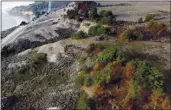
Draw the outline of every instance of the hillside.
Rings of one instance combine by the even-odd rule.
[[[1,87],[2,88],[1,105],[3,110],[34,109],[32,110],[51,109],[62,109],[95,110],[130,109],[171,109],[171,80],[170,82],[171,74],[170,67],[171,62],[170,55],[170,34],[168,18],[168,6],[167,2],[161,3],[155,2],[149,3],[148,11],[144,8],[137,10],[139,6],[145,6],[145,3],[137,2],[130,2],[126,3],[116,2],[95,2],[86,1],[82,2],[71,2],[65,7],[58,10],[54,10],[44,15],[39,16],[28,24],[16,27],[22,30],[16,37],[13,33],[17,31],[12,29],[10,33],[6,32],[2,40],[5,42],[4,46],[1,51],[2,60],[1,75],[2,80]],[[14,39],[10,42],[3,40],[6,38],[10,39]],[[129,20],[131,16],[133,19]],[[159,4],[161,6],[155,6]],[[138,17],[136,13],[139,13]]]

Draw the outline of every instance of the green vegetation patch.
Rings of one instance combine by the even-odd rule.
[[[113,65],[109,63],[104,69],[103,67],[103,70],[95,72],[94,72],[92,77],[93,81],[93,85],[97,87],[105,86],[103,85],[108,83],[109,83],[109,82],[111,79],[112,66]]]
[[[111,12],[113,11],[103,10],[102,11],[101,10],[99,14],[100,18],[99,23],[104,24],[111,25],[113,21],[114,17],[113,13]]]
[[[104,50],[98,58],[97,60],[97,64],[101,65],[105,65],[110,62],[116,60],[116,61],[120,61],[123,60],[124,56],[124,53],[120,50],[118,50],[120,49],[114,46],[113,46],[111,47],[110,47]]]
[[[107,35],[111,34],[110,28],[109,27],[105,27],[101,25],[94,25],[96,26],[91,26],[88,31],[88,35],[90,36],[94,36],[102,34],[107,34]]]

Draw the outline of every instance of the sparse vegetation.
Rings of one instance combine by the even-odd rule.
[[[32,43],[31,40],[23,44],[27,44],[32,48],[31,52],[26,55],[21,56],[21,60],[27,63],[22,65],[17,66],[21,61],[12,59],[18,58],[20,51],[16,51],[15,47],[27,49],[29,48],[7,45],[2,51],[2,55],[7,59],[2,63],[7,66],[2,68],[5,74],[6,73],[2,79],[2,96],[8,96],[12,94],[21,95],[24,99],[22,104],[33,102],[28,106],[38,105],[42,103],[46,97],[47,101],[47,104],[58,105],[63,109],[95,110],[127,109],[170,109],[170,81],[170,77],[168,67],[168,59],[169,53],[164,50],[168,50],[168,44],[164,43],[152,42],[156,40],[157,41],[162,40],[170,34],[165,24],[156,20],[166,18],[159,16],[160,14],[148,14],[144,19],[141,17],[135,21],[116,20],[114,15],[117,9],[111,11],[103,10],[99,12],[98,8],[105,7],[105,5],[101,5],[95,9],[96,6],[89,6],[89,3],[95,3],[93,2],[77,2],[78,8],[67,11],[67,15],[63,15],[60,17],[64,17],[65,23],[71,23],[69,27],[77,27],[73,30],[77,32],[72,35],[68,34],[71,38],[57,44],[64,46],[64,52],[55,52],[51,45],[49,49],[45,49],[48,51],[48,57],[45,53],[36,53],[45,47],[33,49],[40,43]],[[49,54],[57,55],[57,63],[51,63],[47,61],[47,58],[53,58]],[[66,18],[78,20],[73,23],[65,19]],[[55,97],[47,97],[51,92],[53,95],[53,91],[55,91]],[[85,20],[83,19],[90,20],[82,25],[79,21]],[[29,100],[25,99],[25,93],[29,92]],[[41,14],[35,10],[34,13],[38,18]],[[157,10],[161,13],[168,15],[168,12]],[[62,19],[58,19],[58,22],[52,23],[53,27]],[[36,37],[44,38],[45,37],[37,34]],[[113,6],[124,5],[120,3]],[[12,57],[11,53],[15,53],[16,55]],[[81,93],[76,87],[81,88]],[[75,107],[71,108],[70,109],[70,104]],[[162,53],[162,56],[156,55]],[[131,42],[124,42],[126,41],[133,41]],[[142,16],[140,13],[138,16]],[[85,30],[83,31],[77,31],[79,30]],[[148,42],[145,40],[151,40]],[[74,72],[71,74],[68,72]],[[67,100],[61,100],[62,98]],[[67,27],[68,24],[64,25]],[[66,30],[68,33],[68,28]],[[49,34],[53,36],[50,32]],[[79,94],[80,96],[78,101]]]
[[[79,31],[77,32],[73,35],[70,37],[73,39],[83,39],[88,37],[87,33],[83,32],[84,31]]]

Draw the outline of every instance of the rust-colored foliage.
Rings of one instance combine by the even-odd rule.
[[[103,93],[104,92],[104,88],[103,87],[99,87],[95,89],[93,94],[94,94],[95,97]]]
[[[136,67],[132,66],[131,64],[127,63],[125,68],[124,71],[124,78],[125,82],[129,81],[134,74],[136,70]]]
[[[92,52],[93,54],[98,55],[101,51],[102,53],[102,50],[98,48],[93,51]]]

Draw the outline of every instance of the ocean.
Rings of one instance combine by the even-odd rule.
[[[23,21],[28,21],[26,19],[20,16],[13,16],[9,14],[8,13],[6,10],[2,10],[2,31],[7,29],[18,25]]]

